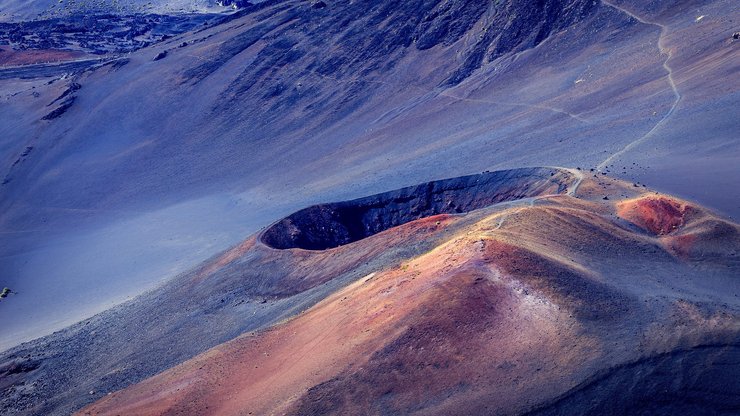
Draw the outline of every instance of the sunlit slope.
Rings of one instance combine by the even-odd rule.
[[[527,199],[504,208],[475,211],[443,241],[423,253],[398,263],[379,267],[295,317],[264,331],[251,332],[130,388],[105,397],[79,414],[356,414],[383,413],[457,414],[504,413],[559,414],[566,411],[593,414],[652,411],[660,413],[729,412],[738,406],[735,378],[740,347],[740,327],[737,278],[740,228],[707,213],[704,208],[595,175],[585,178],[573,195],[557,194]],[[381,241],[393,235],[405,235],[409,227],[449,227],[458,217],[434,216],[388,230],[362,241]],[[341,248],[327,250],[340,259],[349,255]],[[675,238],[692,240],[677,251]]]

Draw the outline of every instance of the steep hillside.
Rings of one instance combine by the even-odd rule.
[[[3,355],[0,366],[10,375],[1,403],[3,412],[16,411],[37,414],[66,414],[105,392],[122,388],[161,371],[206,349],[233,338],[244,332],[269,326],[308,307],[337,289],[373,271],[432,248],[435,242],[448,237],[450,232],[468,222],[463,216],[405,224],[391,233],[384,233],[336,249],[312,252],[273,249],[253,237],[153,291],[64,331],[12,350]],[[505,200],[519,197],[510,193],[511,187],[520,187],[523,196],[547,195],[565,191],[578,180],[572,173],[550,169],[523,169],[509,172],[498,172],[428,184],[432,187],[450,186],[465,189],[464,184],[474,184],[477,179],[487,185],[478,187],[494,200]],[[375,196],[381,200],[420,189],[416,187]],[[25,390],[9,386],[20,381],[35,388]],[[461,192],[458,196],[464,201],[470,196]],[[416,212],[416,218],[425,216],[423,212]]]
[[[640,377],[637,373],[616,371],[631,363],[647,363],[707,345],[732,353],[738,334],[737,272],[740,229],[694,205],[663,195],[657,200],[692,211],[667,235],[643,224],[674,224],[674,212],[641,208],[656,198],[652,192],[600,175],[560,169],[540,168],[488,173],[441,181],[336,204],[324,204],[295,213],[160,288],[53,335],[13,349],[0,356],[4,377],[2,411],[11,414],[67,414],[100,397],[105,400],[88,411],[118,414],[173,412],[200,413],[223,406],[223,412],[290,410],[299,414],[328,411],[366,413],[381,405],[392,411],[478,412],[481,405],[523,411],[545,405],[602,377]],[[365,218],[397,218],[377,232],[328,249],[274,248],[275,241],[299,241],[279,237],[298,235],[281,224],[314,224],[300,229],[307,241],[318,241],[337,224],[296,221],[306,213],[337,206],[351,212],[366,212]],[[680,253],[674,250],[671,238],[682,236],[691,240]],[[171,370],[119,394],[107,395],[175,366]],[[423,206],[461,207],[451,213],[418,209]],[[495,403],[481,397],[500,397],[499,386],[511,400]],[[718,363],[716,376],[735,370]],[[498,384],[501,379],[521,380],[520,384]],[[182,362],[213,347],[217,347],[177,367]],[[691,377],[705,377],[691,366]],[[611,396],[601,395],[606,406]]]
[[[387,265],[420,255],[449,237],[429,223],[412,221],[421,215],[442,214],[458,227],[470,225],[451,207],[420,197],[418,212],[392,213],[410,205],[395,201],[391,210],[358,208],[363,216],[313,207],[309,216],[287,217],[292,212],[328,201],[348,200],[432,181],[486,171],[536,166],[566,166],[589,173],[595,201],[607,207],[632,234],[619,245],[649,237],[672,267],[715,262],[735,271],[731,243],[738,207],[738,83],[738,41],[733,38],[740,15],[731,0],[665,2],[553,0],[530,2],[522,0],[482,1],[270,0],[237,12],[126,55],[0,68],[0,284],[15,293],[0,303],[3,325],[0,350],[45,335],[129,300],[138,310],[114,309],[70,330],[24,347],[66,364],[63,371],[14,356],[1,371],[23,378],[28,372],[37,384],[3,397],[5,409],[66,413],[108,391],[121,389],[248,331],[268,326],[314,304],[338,288]],[[628,179],[624,195],[637,198],[643,183],[683,201],[622,200],[621,193],[599,194],[601,176]],[[274,285],[275,271],[264,265],[275,258],[315,270],[308,278],[291,271],[291,290],[308,290],[298,298],[283,298],[285,289]],[[542,193],[542,188],[527,188],[519,194],[466,196],[463,210]],[[280,239],[243,240],[283,217],[297,227]],[[204,271],[222,273],[220,283],[181,283],[193,278],[192,268],[209,258],[216,263]],[[240,284],[245,272],[230,262],[245,253],[256,263],[248,290]],[[339,228],[305,244],[304,236],[317,218]],[[686,204],[697,207],[710,222],[694,222]],[[146,330],[126,333],[114,321]],[[329,264],[338,251],[354,257]],[[552,171],[568,188],[573,177]],[[375,246],[373,240],[390,234],[393,241]],[[706,300],[713,295],[696,286],[697,297]],[[85,350],[93,339],[101,342],[100,349]],[[125,343],[123,355],[104,361]],[[226,257],[211,257],[238,244]],[[195,341],[179,346],[185,332]],[[665,323],[664,314],[650,318]],[[686,222],[692,227],[672,231]]]
[[[448,228],[447,237],[419,255],[410,256],[398,264],[379,267],[291,319],[265,330],[250,332],[137,385],[111,395],[80,411],[80,415],[151,414],[338,414],[643,414],[730,414],[740,406],[736,377],[740,352],[740,306],[736,292],[740,227],[709,216],[703,209],[664,195],[658,198],[668,204],[686,206],[694,213],[670,231],[692,236],[694,244],[718,243],[725,248],[684,259],[663,246],[664,233],[643,225],[647,222],[673,223],[673,211],[625,210],[625,206],[654,200],[653,194],[633,191],[628,184],[586,178],[574,197],[563,194],[543,195],[500,207],[483,208],[464,217],[442,215],[421,219],[368,238],[379,243],[392,236],[406,235],[407,226]],[[699,223],[710,229],[725,229],[721,236],[697,230]],[[338,259],[351,257],[347,251],[328,250]],[[635,197],[615,204],[622,194]]]

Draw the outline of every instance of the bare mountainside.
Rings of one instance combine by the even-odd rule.
[[[725,81],[736,77],[737,42],[732,39],[733,3],[713,0],[688,4],[563,2],[548,1],[533,10],[528,2],[413,1],[409,2],[321,2],[273,1],[246,8],[223,21],[114,60],[0,69],[1,117],[0,254],[4,284],[30,296],[17,296],[8,313],[11,318],[5,347],[61,327],[143,291],[195,264],[290,211],[319,201],[350,198],[434,179],[502,168],[545,165],[593,167],[701,202],[726,215],[737,216],[737,84]],[[56,281],[54,288],[40,282]]]
[[[187,13],[222,12],[227,9],[227,1],[221,2],[206,0],[100,0],[91,1],[71,0],[31,0],[27,1],[5,0],[0,0],[0,22],[9,22],[26,21],[85,16],[104,15],[108,16],[119,15],[129,15],[138,13],[181,14]],[[240,1],[239,3],[248,4],[248,1]]]
[[[531,387],[544,392],[536,403],[514,404],[510,411],[564,412],[592,396],[609,397],[614,379],[642,385],[637,373],[674,365],[677,355],[719,346],[722,354],[735,348],[737,226],[731,221],[739,215],[738,40],[734,36],[740,16],[733,1],[264,1],[226,16],[154,21],[143,39],[125,39],[125,49],[68,47],[61,42],[46,49],[0,50],[0,286],[13,289],[0,303],[3,411],[22,414],[68,414],[109,392],[123,389],[183,362],[184,372],[165,372],[90,409],[114,412],[139,407],[150,388],[192,376],[187,360],[249,331],[263,330],[335,296],[372,272],[390,285],[393,266],[441,247],[457,232],[478,233],[483,228],[540,227],[546,238],[550,229],[568,229],[573,240],[561,252],[525,245],[537,235],[532,229],[520,230],[504,246],[494,246],[512,255],[504,261],[535,255],[540,277],[588,252],[577,279],[595,279],[627,299],[609,313],[656,301],[656,309],[632,320],[633,314],[594,330],[601,349],[581,368],[569,366],[564,350],[541,351],[537,360],[561,356],[564,384],[518,372],[518,379],[531,378]],[[364,412],[376,410],[371,403],[348,408],[356,380],[341,362],[325,368],[325,379],[285,378],[281,385],[306,390],[302,400],[276,391],[263,404],[240,395],[233,406],[275,406],[295,413],[321,411],[313,394],[330,398],[331,410]],[[464,385],[429,385],[439,393],[437,404],[413,399],[420,391],[389,396],[388,409],[446,412],[445,394],[464,403],[473,393]],[[688,337],[626,351],[635,336],[649,338],[655,326],[685,324]],[[590,294],[562,298],[565,288],[533,285],[557,309],[575,310],[590,302]],[[441,179],[506,168],[505,173],[484,174],[495,185],[492,192],[471,185],[425,185]],[[372,197],[360,205],[325,201],[352,200],[397,188],[426,204]],[[467,223],[481,210],[498,211],[515,207],[525,218],[507,215],[494,222]],[[180,396],[151,398],[168,410],[212,405],[207,399],[186,404]],[[409,321],[432,326],[424,298],[408,306]],[[383,333],[364,346],[367,360],[399,334]],[[596,235],[638,260],[587,247]],[[560,214],[538,218],[539,208],[563,200]],[[447,235],[429,215],[447,215],[455,225]],[[487,267],[492,257],[470,252],[459,258]],[[623,347],[607,345],[606,326],[624,338]],[[451,315],[466,313],[455,297],[444,298]],[[454,205],[438,204],[433,186],[441,186]],[[186,33],[164,37],[159,28],[183,27]],[[643,269],[658,273],[638,282],[629,279]],[[710,359],[700,353],[676,359],[691,363]],[[210,395],[211,385],[195,383],[196,395]],[[482,344],[465,346],[467,354],[485,354]],[[430,281],[450,271],[429,266]],[[357,375],[375,387],[377,372]],[[532,282],[511,268],[510,281]],[[279,261],[287,272],[279,275],[267,263]],[[570,337],[562,331],[551,340],[566,345]],[[46,45],[29,32],[24,44]],[[250,263],[250,284],[244,285],[246,270],[235,265]],[[117,27],[128,27],[129,18],[114,17]],[[665,196],[648,198],[644,184]],[[384,392],[368,387],[381,406]],[[516,306],[528,297],[504,297]],[[18,345],[79,323],[49,337]],[[583,317],[567,317],[581,329]],[[269,342],[258,333],[249,342]],[[348,292],[354,300],[371,294]],[[241,341],[217,348],[241,348]],[[532,166],[569,166],[572,170]],[[728,410],[709,399],[718,411]]]

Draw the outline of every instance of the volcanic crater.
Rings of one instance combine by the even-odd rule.
[[[389,229],[415,220],[441,214],[458,214],[468,212],[499,203],[546,195],[565,193],[576,180],[575,175],[568,170],[553,168],[522,168],[517,169],[484,173],[435,181],[348,201],[316,205],[303,209],[273,224],[261,235],[261,241],[270,247],[278,249],[292,249],[321,250],[333,248],[360,240]]]

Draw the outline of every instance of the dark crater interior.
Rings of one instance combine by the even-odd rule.
[[[296,212],[270,226],[261,236],[261,241],[270,247],[277,249],[299,248],[309,250],[324,250],[351,243],[414,220],[439,214],[464,213],[502,202],[548,194],[564,193],[574,178],[568,171],[552,168],[527,168],[492,172],[430,182],[349,201],[316,205]]]

